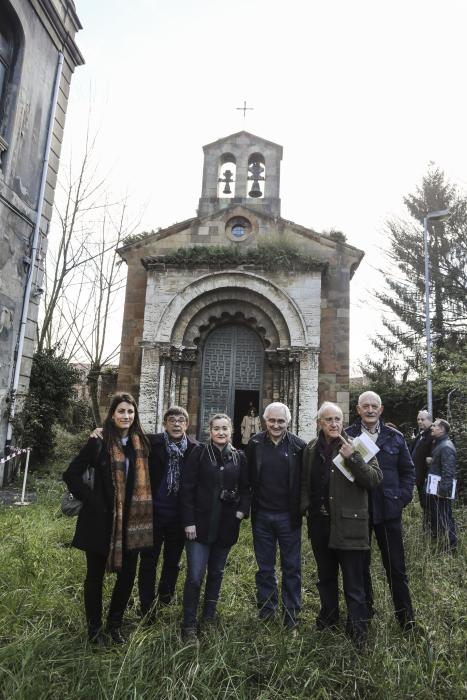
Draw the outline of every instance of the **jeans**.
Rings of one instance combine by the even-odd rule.
[[[294,622],[301,607],[301,527],[291,527],[289,512],[276,512],[260,510],[255,515],[252,526],[254,550],[258,568],[256,579],[257,605],[260,611],[260,617],[267,617],[276,610],[278,603],[278,583],[275,570],[277,545],[279,545],[280,558],[282,573],[282,585],[281,596],[284,622]]]
[[[377,540],[391,593],[396,617],[402,627],[413,620],[414,616],[406,571],[401,519],[399,518],[370,526],[370,544],[373,529]],[[365,553],[365,589],[366,599],[370,616],[374,615],[373,594],[370,569],[371,557],[371,550]]]
[[[207,576],[204,595],[203,618],[214,618],[224,572],[225,565],[231,547],[221,547],[216,544],[205,544],[195,541],[186,541],[187,565],[187,574],[184,587],[183,600],[183,628],[195,627],[197,622],[197,613],[200,597],[200,590],[207,570]]]
[[[156,571],[161,551],[163,546],[163,562],[158,587],[158,594],[160,602],[168,604],[173,597],[180,569],[180,560],[184,546],[184,534],[180,524],[176,522],[161,526],[154,526],[154,544],[151,549],[141,552],[138,579],[138,583],[141,611],[144,615],[150,610],[155,600],[155,593]]]
[[[102,626],[102,608],[103,586],[107,557],[87,551],[86,550],[87,570],[84,585],[84,597],[85,609],[88,627],[96,629]],[[121,626],[123,618],[133,587],[136,571],[138,552],[124,552],[122,568],[117,574],[108,613],[108,625],[115,628]]]
[[[431,535],[433,539],[437,539],[442,549],[449,551],[457,550],[457,539],[455,523],[452,512],[452,499],[442,498],[435,495],[428,494],[426,496],[430,521]]]
[[[317,566],[318,576],[317,586],[320,598],[321,608],[316,622],[319,629],[336,625],[339,618],[339,593],[338,586],[339,566],[342,573],[344,595],[347,608],[347,619],[346,632],[353,639],[361,642],[366,639],[368,630],[368,612],[365,597],[364,576],[365,550],[355,550],[333,549],[328,547],[330,531],[329,517],[318,516],[314,520],[310,529],[311,543]]]

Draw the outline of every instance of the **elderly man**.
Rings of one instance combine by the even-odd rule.
[[[303,463],[301,489],[301,512],[308,515],[308,531],[318,570],[318,589],[322,606],[316,621],[318,629],[336,626],[339,617],[338,582],[339,567],[342,573],[344,595],[347,606],[347,619],[346,632],[360,649],[365,644],[368,631],[368,613],[364,586],[365,552],[369,550],[368,503],[368,491],[377,486],[384,478],[375,457],[367,465],[361,456],[343,436],[343,415],[339,406],[325,401],[318,411],[319,437],[309,443],[303,454]],[[344,460],[344,465],[354,478],[353,482],[336,467],[333,461],[339,453]]]
[[[254,549],[258,568],[256,579],[257,602],[260,619],[267,620],[273,616],[278,606],[278,585],[275,570],[276,550],[279,545],[282,574],[282,589],[281,594],[283,622],[286,628],[293,629],[297,624],[297,618],[301,605],[301,517],[299,504],[300,494],[300,478],[302,453],[306,443],[287,430],[292,416],[287,406],[277,401],[267,406],[264,412],[266,431],[258,433],[249,441],[246,451],[250,472],[250,481],[252,489],[252,524]]]
[[[422,522],[425,531],[429,531],[429,516],[427,506],[427,501],[425,491],[425,484],[427,472],[427,458],[431,457],[432,443],[431,427],[433,422],[431,414],[425,410],[420,410],[417,416],[417,421],[419,429],[419,433],[412,442],[409,448],[411,456],[415,466],[415,481],[423,514]]]
[[[357,408],[359,417],[356,422],[346,429],[346,433],[352,438],[364,432],[380,448],[376,458],[383,474],[383,482],[371,492],[370,503],[370,537],[373,529],[377,540],[392,596],[396,618],[404,631],[411,631],[414,626],[414,616],[406,572],[405,557],[402,533],[402,510],[411,501],[415,477],[414,466],[403,436],[400,432],[385,425],[380,418],[384,408],[378,394],[368,390],[359,396]],[[366,574],[365,578],[367,603],[370,616],[374,614],[370,567],[371,552],[368,552]]]
[[[450,426],[447,421],[437,418],[431,426],[431,433],[434,443],[431,462],[428,468],[428,475],[434,475],[440,477],[437,494],[427,494],[427,503],[430,520],[432,537],[439,540],[442,548],[447,551],[455,552],[457,548],[456,528],[451,505],[453,486],[453,481],[456,475],[456,449],[449,437]]]

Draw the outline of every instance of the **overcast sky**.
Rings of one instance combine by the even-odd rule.
[[[333,228],[343,231],[350,242],[367,253],[352,282],[351,319],[351,363],[355,363],[370,347],[368,339],[379,323],[380,311],[371,301],[371,287],[381,283],[374,270],[381,262],[385,219],[404,214],[402,199],[418,185],[431,160],[445,170],[449,178],[465,189],[467,184],[466,42],[467,4],[462,0],[229,0],[74,0],[83,28],[76,38],[87,64],[76,70],[73,80],[62,160],[67,160],[70,147],[78,150],[91,100],[92,123],[99,128],[99,162],[115,193],[129,192],[132,210],[141,215],[141,231],[163,227],[194,215],[201,189],[203,145],[243,128],[284,146],[281,177],[282,216],[319,231]],[[254,108],[245,118],[235,108],[245,101]]]

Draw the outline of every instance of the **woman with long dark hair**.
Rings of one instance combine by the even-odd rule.
[[[64,473],[63,478],[72,494],[83,503],[79,516],[72,545],[86,552],[87,570],[84,585],[84,599],[89,641],[103,646],[105,640],[102,630],[102,603],[103,581],[106,570],[117,574],[107,618],[107,629],[114,643],[125,643],[121,628],[124,614],[134,583],[138,552],[151,547],[153,543],[153,506],[148,465],[149,443],[140,424],[136,402],[129,393],[118,393],[112,399],[103,426],[103,440],[90,438],[86,444]],[[92,489],[83,482],[83,474],[89,466],[94,467],[94,484]]]
[[[195,447],[187,460],[182,477],[180,493],[182,521],[186,535],[187,574],[184,586],[182,636],[184,643],[194,643],[197,639],[197,614],[202,584],[207,571],[202,617],[203,624],[212,625],[216,619],[216,610],[226,562],[230,549],[238,540],[241,520],[249,514],[250,502],[249,478],[245,456],[231,445],[232,427],[231,419],[224,413],[213,415],[209,423],[209,440],[206,444]]]

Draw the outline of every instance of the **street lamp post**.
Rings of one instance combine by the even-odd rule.
[[[424,260],[425,282],[425,328],[427,352],[427,409],[429,414],[434,418],[433,414],[432,395],[432,347],[431,332],[430,309],[429,288],[430,284],[429,273],[428,231],[428,225],[429,221],[446,221],[450,214],[449,209],[429,212],[424,219]]]

